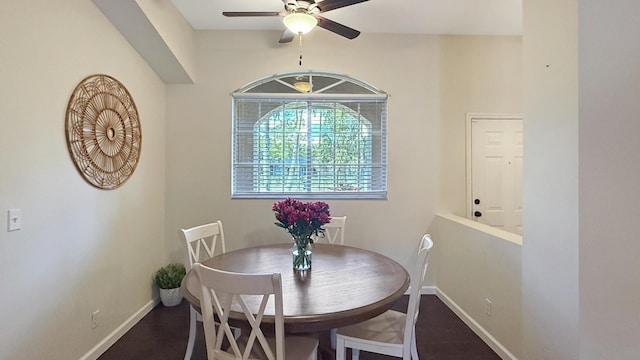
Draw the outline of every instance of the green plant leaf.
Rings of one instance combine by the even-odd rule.
[[[186,270],[183,264],[179,263],[173,263],[162,267],[155,272],[154,280],[157,286],[162,289],[168,289],[177,288],[181,286],[182,280],[186,274]]]

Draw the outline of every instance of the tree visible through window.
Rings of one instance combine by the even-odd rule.
[[[377,198],[386,198],[386,95],[363,83],[332,74],[297,73],[274,76],[268,81],[259,81],[234,94],[233,188],[231,193],[235,197],[277,197],[288,196],[307,197],[320,196],[324,197]],[[294,84],[301,79],[306,79],[314,91],[307,92],[300,89]],[[278,92],[264,92],[268,88]]]

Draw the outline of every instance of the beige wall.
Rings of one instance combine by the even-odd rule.
[[[5,0],[0,3],[0,199],[0,281],[3,290],[0,299],[0,359],[44,359],[61,360],[78,359],[153,298],[151,273],[165,261],[164,245],[165,163],[165,97],[164,84],[91,1]],[[142,128],[142,152],[136,172],[120,189],[109,191],[95,189],[83,180],[75,169],[67,150],[64,131],[66,106],[72,91],[83,78],[94,73],[104,73],[115,77],[127,87],[137,104]],[[7,232],[7,210],[11,208],[22,208],[22,231]],[[100,308],[101,321],[98,328],[91,330],[91,312]]]
[[[636,36],[640,28],[636,15],[640,10],[640,3],[632,0],[601,1],[587,0],[556,1],[550,0],[524,0],[524,56],[525,176],[523,269],[523,339],[524,359],[638,359],[639,346],[640,263],[636,260],[640,249],[636,222],[640,215],[639,159],[640,144],[637,140],[640,124],[636,119],[640,109],[638,79],[639,50]]]
[[[438,296],[490,346],[504,359],[513,359],[522,358],[521,308],[521,237],[501,230],[450,214],[438,214],[432,223],[429,230],[434,239],[438,239],[438,248],[434,247],[430,272],[435,273]],[[487,314],[486,300],[491,301],[491,312]]]
[[[332,214],[349,216],[345,237],[348,243],[381,252],[406,265],[412,257],[415,247],[443,200],[443,187],[464,198],[464,172],[456,173],[455,169],[464,169],[464,133],[465,111],[515,112],[519,110],[521,95],[509,95],[520,85],[520,38],[362,34],[356,41],[348,41],[325,31],[318,31],[304,38],[303,68],[343,73],[367,82],[389,93],[388,142],[388,200],[329,200]],[[223,220],[229,249],[265,242],[287,241],[287,234],[273,225],[272,200],[230,200],[231,92],[252,81],[276,73],[298,70],[298,44],[278,45],[279,32],[232,32],[212,31],[198,33],[198,79],[195,85],[172,85],[168,87],[168,132],[167,146],[168,194],[167,217],[168,249],[172,258],[182,259],[182,252],[177,233],[180,227],[187,227],[216,219]],[[457,186],[442,185],[444,173],[455,173]],[[491,89],[481,86],[490,79],[481,73],[487,66],[493,79]],[[469,93],[481,90],[483,94],[477,99]],[[490,106],[480,106],[484,99]]]
[[[636,14],[640,13],[640,3],[633,0],[620,0],[605,2],[580,0],[580,29],[579,39],[580,115],[579,141],[580,145],[579,178],[580,230],[579,273],[580,301],[580,358],[584,360],[609,359],[638,359],[640,353],[640,263],[637,256],[640,252],[640,238],[637,224],[640,217],[640,142],[638,138],[640,131],[640,86],[640,50],[637,37],[640,27]]]
[[[458,36],[444,36],[441,48],[441,105],[442,133],[441,202],[439,210],[453,213],[460,216],[466,216],[466,141],[465,137],[466,113],[507,114],[520,114],[522,110],[522,37]]]
[[[548,0],[525,0],[523,40],[524,62],[524,133],[523,244],[522,255],[523,345],[524,359],[578,359],[579,336],[578,257],[579,250],[578,153],[579,116],[578,111],[577,0],[562,1]]]

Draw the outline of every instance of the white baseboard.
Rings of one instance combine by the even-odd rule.
[[[501,359],[517,360],[516,357],[484,328],[461,308],[450,298],[443,292],[439,289],[435,287],[435,294],[475,333],[494,351],[501,357]]]
[[[124,322],[100,342],[78,360],[96,360],[101,355],[146,315],[159,303],[159,298],[154,298],[147,303]]]
[[[421,290],[421,294],[426,295],[434,295],[436,294],[437,288],[434,286],[423,286]]]
[[[421,294],[424,295],[435,295],[436,293],[436,287],[434,286],[423,286],[421,289]],[[404,295],[409,295],[410,293],[410,287],[405,291]]]

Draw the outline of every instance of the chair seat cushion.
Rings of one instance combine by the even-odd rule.
[[[340,328],[337,331],[338,336],[343,336],[391,344],[403,344],[405,323],[406,319],[406,314],[394,310],[390,310],[378,316],[360,323]]]

